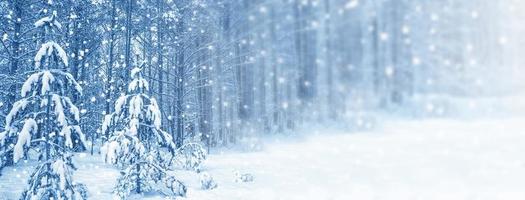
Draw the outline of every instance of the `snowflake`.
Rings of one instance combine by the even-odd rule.
[[[267,7],[263,6],[262,5],[259,9],[259,12],[263,13],[267,13],[268,9],[267,11]]]
[[[508,39],[504,36],[502,36],[498,39],[498,43],[501,45],[506,45],[508,43]]]
[[[473,19],[477,19],[479,17],[479,13],[477,11],[473,11],[471,12],[471,16]]]
[[[392,77],[394,73],[395,70],[393,66],[389,66],[385,68],[385,75],[388,77]]]
[[[389,39],[389,34],[385,32],[381,32],[379,36],[380,38],[380,40],[385,41]]]
[[[422,63],[421,62],[420,58],[416,57],[413,57],[412,62],[412,63],[414,66],[418,66]]]
[[[402,33],[405,34],[405,35],[410,33],[410,31],[411,31],[409,26],[405,25],[402,27]]]
[[[359,0],[349,0],[345,5],[345,9],[352,9],[357,7],[358,5],[359,7]]]
[[[431,20],[434,21],[439,21],[439,15],[438,15],[434,13],[432,14],[431,15]]]
[[[288,102],[283,102],[282,104],[282,108],[286,110],[289,106]]]

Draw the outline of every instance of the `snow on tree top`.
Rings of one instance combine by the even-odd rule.
[[[38,51],[34,59],[36,68],[38,68],[41,66],[42,58],[45,56],[51,56],[53,52],[57,51],[56,52],[56,55],[61,59],[65,66],[68,66],[68,59],[67,55],[62,47],[55,42],[54,41],[51,41],[44,43]]]
[[[141,89],[142,89],[146,91],[147,90],[149,89],[149,84],[146,79],[141,78],[137,78],[133,80],[132,80],[128,86],[128,92],[138,91],[136,90]]]
[[[140,73],[142,69],[137,67],[136,67],[132,69],[131,72],[131,77],[134,78],[136,78],[134,77],[140,74],[138,73]]]
[[[140,76],[141,68],[135,67],[135,68],[131,70],[131,77],[134,79],[129,83],[128,88],[128,92],[133,93],[131,92],[138,91],[141,89],[144,91],[149,90],[149,83],[145,79]]]
[[[55,16],[56,14],[52,15],[54,16],[47,16],[42,18],[34,23],[35,27],[41,27],[45,25],[49,25],[49,26],[53,27],[53,26],[61,30],[62,26],[56,19],[55,21],[56,16]]]

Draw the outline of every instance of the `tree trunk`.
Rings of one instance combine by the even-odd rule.
[[[134,0],[129,0],[127,1],[126,12],[126,18],[125,25],[126,29],[125,42],[125,69],[127,69],[123,71],[124,82],[127,83],[131,81],[130,72],[132,68],[131,64],[132,66],[131,59],[132,61],[131,48],[132,28],[132,23],[133,4]]]

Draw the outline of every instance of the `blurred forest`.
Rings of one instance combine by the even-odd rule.
[[[70,58],[70,64],[64,69],[74,77],[84,89],[84,94],[72,99],[81,111],[81,127],[90,142],[99,144],[107,138],[100,128],[105,115],[114,112],[114,101],[126,92],[127,84],[131,81],[130,70],[135,67],[141,67],[149,84],[148,95],[155,97],[162,112],[162,126],[179,145],[188,141],[199,141],[210,147],[231,145],[243,138],[291,131],[307,123],[342,122],[363,111],[388,109],[394,107],[411,110],[413,98],[430,95],[473,96],[511,92],[523,60],[519,53],[524,43],[519,22],[522,17],[519,0],[494,1],[486,0],[444,0],[434,1],[410,0],[120,0],[55,1],[53,6],[63,27],[55,36]],[[34,70],[34,55],[44,41],[42,31],[34,27],[36,22],[45,11],[46,1],[32,0],[2,0],[0,4],[0,93],[1,105],[0,118],[4,118],[20,95],[19,91],[24,81]]]

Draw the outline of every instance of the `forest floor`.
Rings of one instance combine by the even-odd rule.
[[[525,118],[500,120],[478,120],[470,121],[448,120],[398,121],[385,123],[379,130],[364,133],[346,134],[342,133],[314,135],[306,138],[302,141],[269,144],[263,152],[227,154],[212,156],[207,166],[207,171],[215,176],[220,185],[216,190],[205,192],[194,188],[188,195],[188,199],[278,199],[297,200],[301,199],[338,200],[357,199],[361,200],[374,199],[400,199],[404,200],[421,199],[465,200],[472,199],[502,200],[525,199]],[[233,183],[231,172],[232,168],[254,174],[255,180],[251,183]]]
[[[331,133],[306,134],[298,139],[294,137],[274,137],[266,140],[264,147],[260,152],[214,152],[206,163],[203,170],[211,174],[219,185],[215,190],[200,190],[199,175],[192,172],[175,172],[189,187],[186,199],[199,200],[274,200],[317,199],[321,200],[374,199],[399,199],[406,200],[425,199],[498,200],[525,199],[525,118],[518,115],[512,117],[468,119],[389,120],[373,130],[349,133],[341,131],[325,131]],[[91,199],[111,199],[111,192],[119,172],[112,167],[104,164],[100,157],[81,154],[76,156],[76,162],[79,169],[75,174],[75,180],[87,184]],[[0,179],[0,199],[16,199],[24,187],[28,176],[27,167],[23,164],[15,168],[6,168]],[[239,183],[235,181],[234,170],[244,173],[250,173],[255,177],[253,182]],[[140,199],[164,199],[158,196],[147,196]]]

